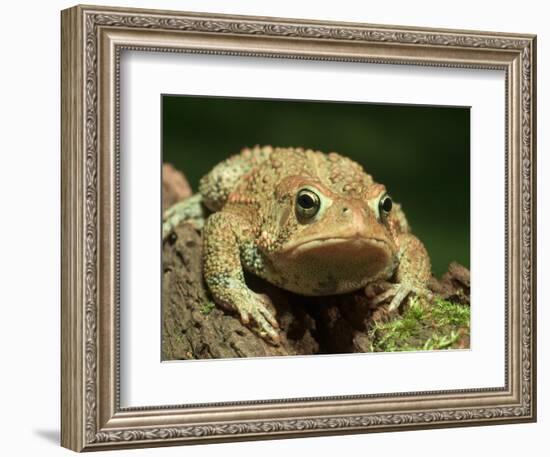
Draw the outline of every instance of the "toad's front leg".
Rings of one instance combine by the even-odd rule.
[[[204,253],[204,278],[215,302],[225,309],[238,312],[243,323],[259,334],[263,338],[275,344],[279,343],[278,323],[269,308],[270,306],[269,300],[266,296],[258,294],[249,289],[245,283],[240,254],[239,232],[242,228],[243,224],[236,215],[219,212],[211,215],[206,222],[203,233]]]
[[[395,275],[395,284],[373,300],[373,304],[382,302],[391,298],[389,309],[391,311],[396,310],[410,294],[431,299],[432,295],[427,286],[429,280],[431,276],[431,263],[427,252],[424,246],[419,239],[409,233],[405,233],[398,236],[399,254],[399,263]]]

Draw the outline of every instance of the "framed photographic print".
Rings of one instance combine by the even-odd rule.
[[[526,35],[84,6],[62,11],[62,445],[76,451],[256,439],[520,422],[536,420],[535,66],[536,36]]]

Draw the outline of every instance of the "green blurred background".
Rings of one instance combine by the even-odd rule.
[[[260,99],[203,97],[163,95],[162,100],[162,141],[163,161],[171,163],[185,174],[195,192],[199,179],[217,163],[240,150],[244,146],[264,145],[306,147],[326,152],[335,151],[358,161],[375,180],[384,184],[395,201],[401,203],[414,233],[423,241],[430,255],[434,274],[441,277],[451,261],[456,261],[469,268],[470,254],[470,108],[299,101]]]

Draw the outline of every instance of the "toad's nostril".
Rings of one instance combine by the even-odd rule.
[[[343,213],[348,213],[349,212],[349,208],[345,207],[343,209]]]

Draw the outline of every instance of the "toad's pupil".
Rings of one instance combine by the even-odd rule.
[[[390,197],[386,197],[382,200],[382,204],[381,204],[383,211],[388,212],[390,212],[392,208],[392,201]]]
[[[311,195],[307,194],[303,194],[298,197],[298,203],[302,208],[307,209],[313,208],[315,206],[315,202]]]

